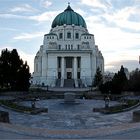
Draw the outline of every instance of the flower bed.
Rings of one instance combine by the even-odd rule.
[[[117,113],[121,112],[128,111],[140,105],[140,104],[139,100],[125,100],[125,102],[119,104],[119,105],[107,107],[108,108],[94,108],[93,111],[96,112],[100,112],[106,114],[110,114]]]
[[[5,107],[9,109],[11,109],[15,111],[24,113],[33,114],[37,114],[43,112],[48,112],[48,109],[46,108],[33,108],[31,107],[18,105],[17,103],[11,101],[1,100],[0,103],[3,107]]]

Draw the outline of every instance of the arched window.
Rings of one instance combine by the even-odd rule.
[[[63,37],[63,33],[59,33],[59,39],[62,39]]]
[[[67,38],[70,39],[71,37],[71,33],[69,32],[67,32]]]
[[[76,33],[75,36],[76,39],[79,39],[79,33]]]

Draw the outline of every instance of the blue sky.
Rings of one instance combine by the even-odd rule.
[[[115,72],[119,70],[121,65],[123,65],[131,71],[140,66],[138,60],[140,53],[140,0],[68,0],[70,1],[62,0],[0,0],[0,50],[7,48],[11,50],[11,49],[16,48],[18,51],[22,59],[27,61],[30,66],[31,73],[33,70],[33,63],[36,52],[38,51],[43,42],[43,36],[50,31],[52,22],[56,15],[65,10],[69,1],[72,9],[82,15],[86,22],[88,30],[91,33],[95,35],[95,41],[99,48],[101,50],[105,60],[105,71],[110,71]]]

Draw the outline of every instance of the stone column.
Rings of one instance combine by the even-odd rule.
[[[61,79],[64,79],[64,57],[61,57]]]
[[[47,65],[46,60],[47,62],[46,56],[47,55],[43,54],[42,59],[42,77],[46,77],[48,75],[46,73],[47,69]]]
[[[77,57],[74,57],[74,79],[77,79]]]
[[[42,57],[39,57],[38,64],[37,62],[38,68],[38,76],[42,76]]]

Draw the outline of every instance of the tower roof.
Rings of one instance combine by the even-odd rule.
[[[64,10],[65,11],[61,13],[56,16],[52,23],[52,28],[56,27],[57,26],[61,26],[65,24],[68,25],[72,25],[73,24],[77,26],[81,26],[85,28],[87,28],[85,21],[82,16],[75,12],[74,11],[70,6],[69,4],[68,7]]]

